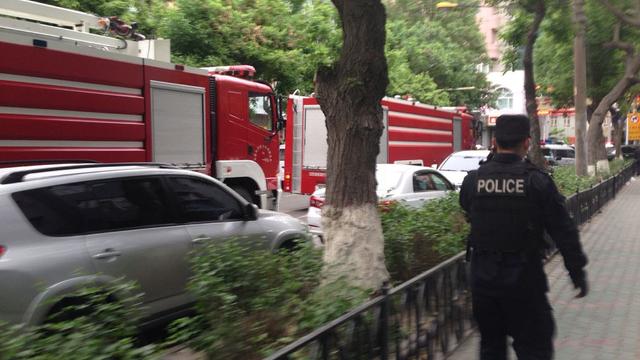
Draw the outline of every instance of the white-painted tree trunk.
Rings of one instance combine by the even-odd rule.
[[[325,281],[330,282],[342,278],[351,284],[355,284],[365,289],[377,290],[382,286],[382,282],[390,277],[384,263],[384,243],[381,224],[377,206],[372,204],[346,207],[337,211],[329,206],[324,206],[322,225],[327,241],[324,254],[325,266]]]
[[[594,165],[590,165],[587,167],[589,176],[595,176],[599,174],[606,174],[610,173],[610,168],[608,160],[604,159],[606,160],[599,160],[597,161],[595,167]]]

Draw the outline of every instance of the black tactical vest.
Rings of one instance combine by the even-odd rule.
[[[542,231],[541,219],[531,193],[530,173],[536,169],[529,163],[522,161],[511,163],[503,163],[495,161],[489,161],[478,168],[470,216],[472,245],[477,250],[481,250],[504,252],[526,252],[538,249],[542,243]]]

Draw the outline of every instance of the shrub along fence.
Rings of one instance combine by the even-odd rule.
[[[467,268],[463,252],[437,266],[392,289],[382,288],[382,294],[319,328],[269,356],[266,360],[300,359],[435,359],[451,352],[469,333],[473,326]],[[604,204],[613,198],[634,174],[634,164],[623,168],[621,172],[588,189],[567,197],[567,207],[577,224],[583,224],[599,211]]]

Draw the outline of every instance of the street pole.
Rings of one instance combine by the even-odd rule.
[[[575,37],[574,42],[574,67],[575,71],[574,78],[575,127],[576,139],[575,149],[576,151],[576,175],[581,176],[587,175],[586,128],[587,120],[586,97],[586,55],[585,44],[586,22],[586,16],[584,12],[584,0],[573,0],[574,14]]]

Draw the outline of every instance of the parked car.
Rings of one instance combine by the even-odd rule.
[[[291,246],[296,239],[311,240],[307,226],[289,215],[258,209],[221,182],[200,173],[158,165],[104,164],[58,164],[5,168],[0,170],[0,289],[0,322],[40,324],[63,304],[58,299],[87,284],[98,285],[123,277],[136,282],[144,294],[143,298],[146,322],[179,316],[195,299],[184,289],[191,272],[186,254],[209,242],[241,241],[272,250]]]
[[[605,145],[605,150],[607,155],[607,159],[610,161],[614,159],[615,157],[616,152],[614,144],[608,143],[606,144]]]
[[[575,164],[575,150],[571,146],[562,144],[546,144],[540,147],[545,158],[549,164],[553,166],[558,165],[571,165]]]
[[[638,150],[639,145],[622,145],[621,148],[621,152],[623,156],[624,159],[636,159],[636,155],[635,152],[637,148]]]
[[[480,165],[481,161],[486,159],[490,152],[489,150],[466,150],[453,153],[446,158],[439,167],[438,169],[442,175],[443,175],[458,188],[462,185],[463,180],[469,171],[477,169]]]
[[[398,202],[411,207],[421,207],[426,201],[445,196],[448,191],[456,190],[454,185],[435,169],[427,167],[401,164],[378,164],[376,170],[377,187],[376,192],[380,203],[385,204],[392,202]],[[320,188],[313,193],[310,198],[310,203],[307,214],[307,221],[312,233],[322,236],[321,211],[325,201],[325,188]]]

